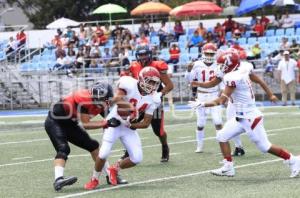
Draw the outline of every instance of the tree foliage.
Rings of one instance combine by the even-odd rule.
[[[43,28],[57,18],[64,17],[79,21],[96,20],[106,20],[108,16],[104,15],[99,15],[95,16],[90,14],[93,10],[102,5],[109,3],[114,3],[126,8],[129,12],[132,9],[137,6],[138,2],[133,0],[125,0],[121,1],[113,0],[50,0],[52,1],[46,0],[7,0],[8,3],[16,5],[22,9],[25,14],[29,19],[29,21],[33,23],[36,28]],[[122,18],[129,17],[129,13],[122,15]]]

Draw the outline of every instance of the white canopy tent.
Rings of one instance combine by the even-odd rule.
[[[62,18],[56,20],[46,26],[47,29],[55,29],[62,28],[62,29],[66,28],[70,26],[75,27],[75,26],[79,26],[80,24],[79,22],[66,18],[62,17]]]

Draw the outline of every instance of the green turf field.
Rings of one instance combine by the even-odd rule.
[[[65,175],[73,175],[78,177],[78,182],[71,186],[65,188],[59,193],[54,192],[52,184],[54,179],[52,162],[55,152],[43,128],[43,117],[18,117],[0,118],[0,149],[1,153],[0,162],[0,197],[79,197],[123,197],[127,198],[136,197],[147,197],[151,198],[158,197],[201,197],[205,198],[220,197],[224,198],[249,197],[296,198],[300,197],[300,178],[289,179],[289,169],[277,158],[267,154],[261,154],[249,141],[246,136],[242,136],[246,151],[246,156],[235,158],[236,176],[232,178],[218,177],[209,174],[209,170],[221,167],[218,161],[222,160],[218,146],[214,138],[215,132],[209,120],[207,124],[206,131],[205,152],[201,154],[194,153],[195,147],[195,116],[188,111],[181,111],[174,114],[167,113],[166,124],[171,152],[171,157],[168,163],[163,164],[159,162],[161,151],[159,141],[150,130],[141,130],[140,135],[143,144],[144,160],[140,165],[131,169],[121,171],[121,175],[129,181],[129,185],[112,187],[107,185],[101,176],[101,184],[97,190],[91,191],[84,191],[83,186],[89,179],[92,171],[93,163],[88,153],[75,147],[71,147],[71,154],[65,170]],[[281,145],[298,155],[300,154],[300,112],[299,107],[288,107],[286,108],[273,108],[263,109],[265,116],[265,127],[272,143]],[[115,146],[109,161],[113,164],[122,154],[122,148],[119,142]],[[99,141],[101,138],[101,130],[91,131],[91,135]]]

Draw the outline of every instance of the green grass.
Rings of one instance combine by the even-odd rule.
[[[188,111],[175,112],[175,116],[167,112],[166,117],[166,127],[172,155],[169,163],[163,164],[159,162],[161,151],[158,139],[153,134],[150,129],[140,131],[143,145],[144,159],[140,165],[131,169],[121,171],[121,175],[129,181],[130,185],[114,189],[106,184],[102,175],[98,191],[82,196],[86,197],[166,197],[222,197],[226,198],[245,197],[295,197],[299,197],[300,191],[300,178],[289,179],[290,170],[279,161],[270,161],[278,158],[267,154],[261,154],[249,140],[246,136],[241,136],[246,150],[246,156],[235,159],[235,166],[248,165],[236,169],[237,174],[234,178],[216,177],[204,172],[219,167],[222,160],[217,142],[212,138],[205,141],[205,152],[201,154],[195,154],[195,116]],[[82,186],[89,180],[93,166],[93,162],[87,152],[78,148],[71,146],[72,151],[65,170],[65,175],[75,175],[80,180],[72,186],[64,188],[61,192],[57,193],[53,190],[53,159],[55,152],[43,128],[43,117],[20,117],[16,118],[1,118],[0,125],[0,149],[1,153],[0,162],[0,197],[54,197],[86,192]],[[299,108],[278,108],[264,109],[265,117],[265,127],[272,143],[281,145],[296,154],[300,155],[300,135]],[[114,147],[109,161],[113,164],[122,154],[122,145],[118,142]],[[216,134],[209,120],[206,129],[206,137],[212,137]],[[90,132],[93,138],[101,140],[101,130],[95,130]],[[253,163],[268,161],[264,164],[255,164]],[[156,179],[157,181],[149,182]]]

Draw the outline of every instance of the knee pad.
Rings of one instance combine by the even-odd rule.
[[[70,149],[69,145],[65,144],[60,144],[58,147],[57,154],[55,158],[56,159],[62,159],[67,160],[68,156],[70,153]]]
[[[219,142],[227,142],[228,140],[224,135],[224,134],[221,129],[216,135],[216,140]]]
[[[135,153],[131,156],[129,156],[130,160],[135,164],[139,164],[143,159],[143,155],[142,151],[135,151]]]
[[[263,153],[267,153],[271,147],[271,143],[268,141],[259,141],[255,142],[257,148]]]

